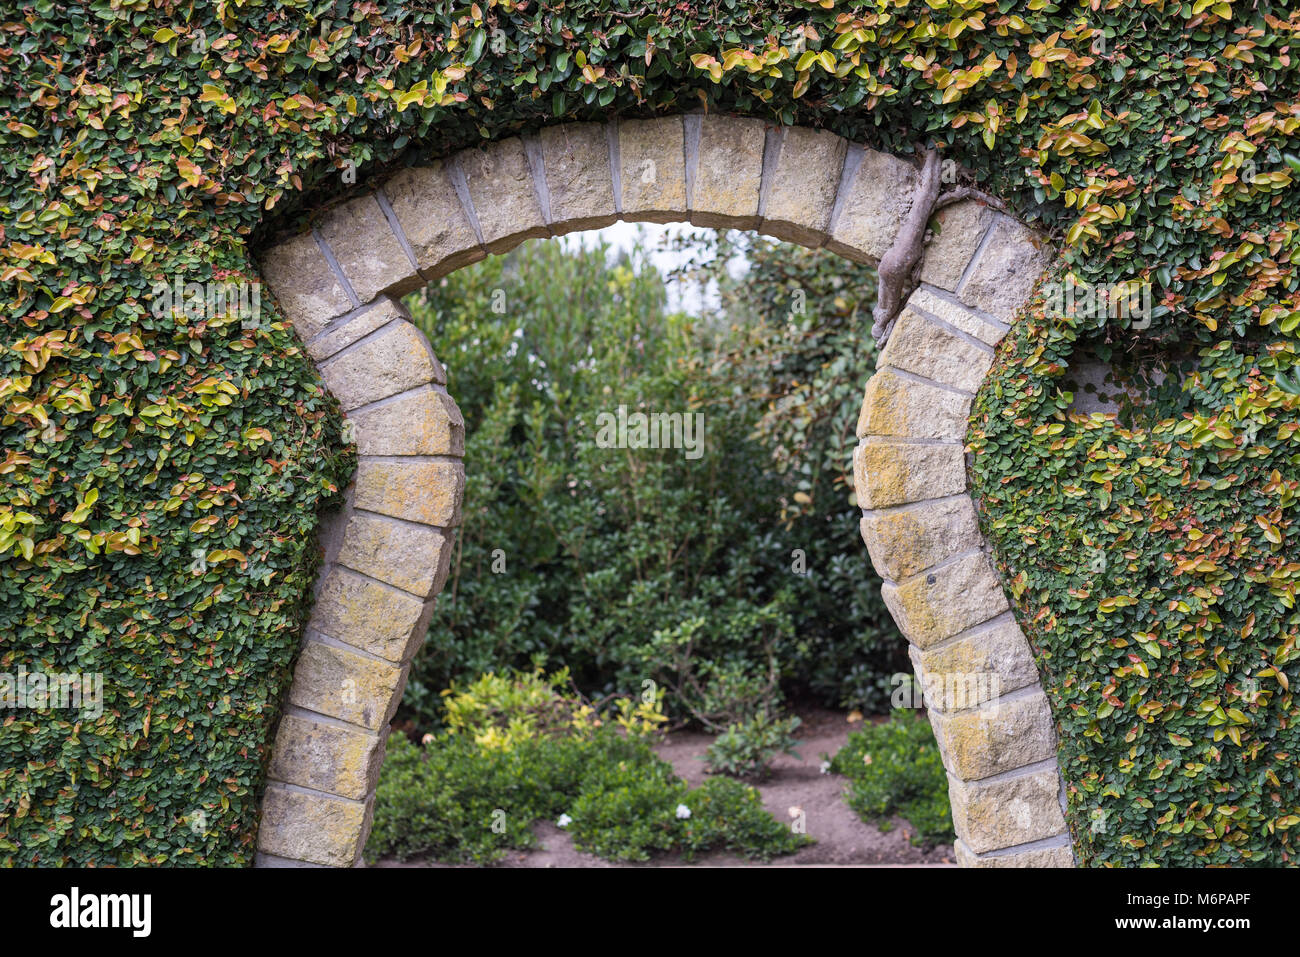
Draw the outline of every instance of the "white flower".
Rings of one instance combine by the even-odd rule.
[[[558,828],[566,828],[571,822],[571,817],[566,814],[562,814],[556,823]]]
[[[676,815],[677,819],[689,819],[691,816],[691,810],[685,804],[679,804],[676,809]]]
[[[820,768],[820,774],[826,774],[830,773],[831,766],[831,762],[828,760],[826,760],[821,763]]]

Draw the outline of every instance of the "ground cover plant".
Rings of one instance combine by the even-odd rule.
[[[850,734],[847,743],[828,762],[827,771],[848,777],[845,801],[866,822],[888,831],[895,815],[905,818],[913,829],[909,839],[913,845],[950,843],[955,839],[948,797],[947,776],[929,723],[925,716],[896,710],[887,721],[867,725]]]
[[[721,776],[693,789],[674,774],[671,765],[654,755],[652,732],[665,720],[659,702],[619,701],[606,711],[574,692],[564,671],[548,676],[533,672],[484,676],[460,691],[449,690],[449,729],[415,744],[401,736],[393,737],[378,788],[374,828],[366,850],[371,857],[428,855],[442,861],[484,864],[499,860],[507,850],[535,847],[534,824],[541,819],[557,822],[571,833],[576,847],[614,861],[646,861],[656,854],[679,853],[686,861],[709,850],[728,850],[760,861],[792,852],[810,841],[767,814],[754,788]]]

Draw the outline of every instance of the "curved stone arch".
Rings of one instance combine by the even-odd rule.
[[[464,425],[440,364],[397,298],[463,266],[531,239],[606,226],[620,219],[752,230],[875,264],[895,239],[910,203],[918,172],[910,162],[847,142],[828,132],[720,115],[692,114],[668,118],[556,125],[399,172],[374,192],[331,208],[312,230],[272,247],[262,259],[263,274],[353,428],[361,460],[344,509],[323,531],[327,555],[273,750],[259,831],[259,866],[356,866],[368,834],[385,736],[445,578],[464,489]],[[1069,866],[1074,862],[1064,815],[1053,723],[1032,657],[992,565],[967,486],[964,437],[974,395],[993,364],[994,352],[1051,257],[1041,237],[1011,217],[969,200],[938,213],[941,229],[927,247],[919,278],[866,388],[853,464],[863,532],[888,607],[910,644],[911,657],[921,682],[979,675],[955,701],[931,694],[927,706],[949,777],[959,863],[968,866]]]

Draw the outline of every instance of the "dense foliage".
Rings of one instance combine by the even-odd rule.
[[[311,570],[307,534],[316,508],[344,473],[336,421],[270,303],[257,331],[149,309],[152,281],[255,277],[248,238],[346,188],[336,172],[353,161],[365,180],[381,167],[556,120],[707,107],[826,126],[894,153],[937,142],[987,187],[1057,230],[1065,245],[1061,266],[1089,283],[1152,282],[1158,314],[1149,330],[1080,319],[1046,322],[1039,307],[1011,338],[981,399],[975,472],[989,530],[1044,668],[1062,738],[1073,828],[1088,863],[1289,862],[1292,828],[1300,820],[1295,705],[1286,672],[1295,644],[1297,396],[1271,388],[1275,372],[1293,367],[1300,316],[1293,172],[1285,157],[1297,154],[1297,15],[1273,0],[1092,0],[870,0],[855,4],[752,3],[492,2],[455,7],[392,3],[224,2],[211,5],[105,0],[70,6],[22,0],[6,8],[0,43],[0,288],[5,298],[0,369],[4,458],[0,465],[0,665],[104,671],[108,708],[80,724],[52,714],[6,714],[0,739],[0,847],[9,861],[247,861],[254,792]],[[1181,390],[1142,427],[1069,420],[1055,384],[1081,342],[1117,351],[1181,339],[1193,344]],[[1079,551],[1099,545],[1109,553],[1100,582],[1084,578]],[[204,548],[208,572],[186,572],[192,549]],[[211,830],[178,827],[202,809]]]
[[[448,710],[458,718],[445,734],[426,736],[419,747],[398,734],[391,740],[377,795],[374,828],[366,850],[371,857],[428,855],[442,861],[490,863],[509,850],[535,847],[534,823],[549,819],[570,830],[576,847],[614,861],[643,861],[658,853],[677,853],[687,860],[708,850],[725,850],[764,860],[794,851],[810,841],[768,815],[754,789],[730,778],[713,778],[692,789],[652,749],[651,731],[661,716],[656,707],[623,700],[619,709],[607,714],[564,687],[568,675],[560,673],[548,679],[537,673],[486,677],[451,695]]]
[[[730,734],[719,747],[717,767],[760,772],[764,754],[787,748],[793,726],[776,712],[784,693],[817,697],[823,704],[883,708],[891,674],[907,668],[901,640],[889,619],[852,519],[842,461],[822,474],[804,466],[805,449],[763,430],[774,396],[794,394],[772,370],[785,361],[800,375],[827,362],[821,339],[835,335],[838,349],[857,332],[857,312],[831,303],[829,274],[837,259],[788,247],[764,246],[765,260],[754,259],[752,303],[764,302],[765,273],[814,261],[796,337],[785,323],[737,309],[701,320],[666,309],[664,280],[638,247],[613,263],[605,246],[566,250],[553,243],[530,243],[509,255],[464,268],[411,298],[412,314],[434,343],[466,421],[467,486],[463,521],[451,573],[408,686],[402,715],[424,729],[442,720],[438,690],[491,669],[514,665],[567,666],[583,691],[640,693],[647,684],[664,688],[671,717]],[[630,413],[677,413],[700,417],[687,448],[608,448],[599,443],[601,416],[617,416],[620,406]],[[839,396],[832,420],[805,425],[812,463],[820,469],[822,441],[851,442],[859,384]],[[870,295],[869,269],[857,267],[865,280],[849,296]],[[820,513],[797,503],[813,501],[804,488],[817,493]],[[795,474],[781,474],[773,459],[793,465]]]
[[[830,759],[828,770],[850,779],[845,794],[846,803],[865,821],[889,831],[894,816],[901,816],[911,825],[910,842],[916,846],[952,842],[955,838],[949,801],[946,773],[928,720],[913,713],[894,712],[888,721],[868,725],[861,730],[850,733],[847,743]]]

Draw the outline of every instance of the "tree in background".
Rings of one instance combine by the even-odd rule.
[[[770,469],[781,479],[780,523],[808,554],[808,574],[795,630],[812,638],[792,664],[800,687],[822,702],[883,712],[894,674],[911,674],[903,643],[880,597],[879,581],[860,538],[851,462],[864,387],[875,368],[877,351],[868,329],[876,292],[876,270],[824,251],[773,241],[748,232],[703,233],[678,237],[673,243],[684,261],[672,278],[689,278],[717,292],[706,321],[725,332],[713,349],[712,370],[728,377],[733,397],[759,412],[752,438],[765,448]]]
[[[466,419],[467,483],[464,516],[448,581],[403,701],[404,718],[424,727],[440,723],[439,691],[495,669],[566,666],[583,692],[650,694],[663,690],[673,719],[786,747],[794,722],[779,715],[783,695],[811,696],[823,704],[882,710],[890,676],[907,665],[860,540],[848,473],[856,409],[872,357],[860,354],[872,291],[869,272],[838,259],[772,243],[751,246],[752,281],[720,280],[720,305],[697,317],[668,309],[664,278],[636,248],[614,260],[608,246],[574,248],[541,241],[458,271],[410,298],[412,313],[448,370],[449,386]],[[639,411],[704,415],[702,456],[689,459],[683,449],[602,448],[596,441],[602,413]],[[803,288],[802,311],[786,321],[791,280]],[[723,234],[714,251],[724,257],[738,247]],[[715,269],[720,256],[703,254],[698,267]]]

